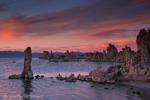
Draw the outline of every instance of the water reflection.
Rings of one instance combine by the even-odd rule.
[[[72,72],[76,77],[79,72],[82,76],[87,74],[97,66],[99,65],[97,62],[60,62],[56,63],[52,62],[47,62],[47,60],[34,59],[32,62],[32,67],[34,75],[38,75],[37,74],[46,76],[42,79],[25,80],[21,80],[13,79],[15,80],[8,79],[8,75],[10,75],[13,73],[19,74],[22,70],[22,65],[24,60],[19,58],[15,58],[16,64],[11,62],[15,59],[13,58],[9,58],[5,59],[0,59],[0,99],[2,99],[6,96],[7,99],[4,100],[63,100],[78,100],[129,100],[141,100],[141,99],[145,100],[149,100],[150,94],[149,92],[144,92],[140,91],[142,95],[137,95],[133,94],[131,90],[129,91],[127,87],[123,87],[112,85],[107,85],[96,83],[78,81],[76,82],[67,82],[55,79],[56,78],[48,78],[54,76],[55,77],[59,74],[63,75],[64,76],[69,76]],[[104,62],[99,64],[105,66],[113,64],[114,63]],[[109,89],[104,89],[104,88],[108,88]]]
[[[27,99],[25,100],[29,99],[28,100],[30,99],[30,96],[33,91],[32,88],[33,90],[32,81],[33,80],[22,80],[23,94],[22,92],[23,99]]]

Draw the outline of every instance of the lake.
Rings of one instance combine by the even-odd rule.
[[[79,62],[48,62],[48,60],[42,60],[37,58],[33,58],[31,66],[32,66],[32,70],[34,74],[34,76],[38,74],[40,75],[44,75],[45,76],[43,79],[23,80],[12,79],[8,79],[8,76],[12,74],[20,74],[23,68],[23,66],[24,58],[0,58],[0,99],[4,99],[9,100],[11,99],[20,100],[24,99],[29,100],[142,100],[142,98],[138,95],[132,93],[127,89],[129,88],[121,87],[109,84],[102,84],[90,82],[84,82],[80,81],[74,82],[67,82],[55,79],[50,77],[56,77],[59,73],[63,76],[69,76],[72,72],[76,76],[79,74],[84,75],[88,75],[90,71],[97,67],[99,65],[105,67],[109,65],[113,65],[113,63],[111,62],[87,62],[83,60]],[[103,88],[109,87],[109,90]]]

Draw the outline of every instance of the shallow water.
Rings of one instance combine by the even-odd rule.
[[[36,99],[43,100],[141,100],[140,96],[133,94],[126,88],[108,84],[108,85],[101,84],[89,82],[83,82],[79,81],[75,82],[67,82],[58,80],[55,78],[49,78],[51,77],[55,77],[59,74],[63,75],[64,76],[68,76],[72,73],[76,75],[80,73],[82,75],[88,75],[90,71],[94,68],[99,65],[106,66],[114,64],[110,62],[97,63],[99,62],[87,62],[83,61],[79,62],[49,62],[46,60],[42,60],[35,58],[32,59],[32,68],[34,75],[38,74],[43,75],[46,77],[42,79],[25,80],[21,80],[13,79],[15,80],[8,79],[8,76],[12,74],[20,74],[23,68],[23,58],[0,58],[0,99],[14,99],[21,100],[19,99],[38,100]],[[104,90],[105,86],[109,88],[109,90]],[[115,86],[115,89],[111,89],[114,88]]]

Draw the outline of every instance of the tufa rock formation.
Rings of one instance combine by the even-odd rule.
[[[54,55],[52,51],[51,50],[51,54],[50,58],[53,59],[54,57]]]
[[[72,50],[69,54],[69,51],[67,50],[63,56],[61,56],[63,62],[70,61],[75,61],[76,57],[77,59],[76,54],[75,56]]]
[[[58,54],[54,56],[52,50],[51,52],[51,56],[49,58],[49,62],[63,62],[74,61],[78,61],[78,57],[80,57],[78,56],[77,57],[73,51],[69,52],[68,50],[63,54],[58,55],[60,54]],[[83,58],[83,55],[80,55],[81,58],[82,56]]]
[[[64,55],[64,59],[63,57],[62,61],[65,61],[63,62],[68,61],[71,59],[71,56],[68,50],[67,50]]]
[[[150,80],[150,34],[149,30],[148,33],[145,29],[141,29],[139,33],[136,40],[137,44],[137,46],[138,50],[136,54],[134,53],[136,52],[132,51],[130,47],[124,46],[126,47],[122,49],[124,50],[120,52],[119,57],[121,54],[121,58],[119,58],[124,60],[124,64],[120,65],[108,66],[110,67],[105,68],[99,67],[99,66],[93,70],[90,74],[92,77],[92,81],[96,82],[105,83],[113,82],[118,81],[138,81],[149,82]],[[109,58],[111,57],[113,60],[113,53],[107,53],[110,54]],[[116,50],[115,49],[111,51],[115,51],[113,52],[116,53]]]
[[[118,54],[117,49],[114,45],[110,44],[109,45],[107,48],[107,54],[105,50],[102,51],[104,52],[99,52],[97,51],[93,53],[87,53],[86,60],[87,61],[93,61],[98,62],[103,61],[104,62],[111,61],[111,62],[115,61],[115,59]]]
[[[116,58],[115,61],[118,62],[122,62],[122,63],[127,61],[133,59],[136,53],[132,50],[131,49],[130,47],[126,46],[124,46],[126,47],[121,49],[123,50],[119,52],[117,56],[116,54]]]
[[[41,57],[38,58],[40,59],[49,59],[49,52],[47,51],[43,51],[43,53]]]
[[[59,57],[58,53],[56,56],[54,56],[53,62],[58,62]]]
[[[25,51],[24,52],[24,68],[21,74],[21,77],[24,78],[33,78],[33,73],[31,69],[31,63],[32,59],[31,52],[31,47],[27,47]]]
[[[22,78],[25,79],[23,78],[32,79],[33,77],[33,73],[31,69],[31,63],[32,59],[31,52],[31,47],[27,47],[25,51],[24,52],[24,68],[21,74],[18,75],[14,74],[8,77],[11,79],[18,79]]]
[[[149,67],[150,63],[150,31],[147,32],[145,29],[141,29],[138,35],[136,40],[137,48],[138,50],[134,59],[134,63],[136,64],[139,63],[143,65],[148,65]]]
[[[96,67],[90,74],[91,77],[92,75],[92,81],[102,83],[108,83],[113,82],[114,84],[115,80],[113,79],[116,74],[116,73],[112,71],[112,67],[111,66],[109,67],[103,68],[100,66]]]
[[[127,61],[128,60],[134,59],[132,58],[135,56],[135,52],[133,50],[132,51],[130,47],[126,46],[124,46],[126,47],[121,50],[123,51],[118,52],[116,47],[114,45],[110,44],[109,45],[107,48],[107,53],[104,49],[103,52],[99,52],[97,51],[93,53],[92,52],[78,55],[77,59],[78,58],[82,59],[86,59],[86,61],[99,62],[116,62],[123,63]]]
[[[108,61],[108,58],[105,50],[103,50],[103,57],[102,61]]]
[[[95,51],[97,52],[92,53],[88,53],[87,58],[86,56],[86,61],[87,61],[100,62],[103,56],[103,53],[101,52]]]
[[[49,61],[50,63],[52,58],[53,59],[54,59],[54,55],[52,51],[51,50],[51,54],[48,59]]]
[[[107,48],[107,51],[108,61],[115,61],[115,57],[118,53],[117,49],[114,45],[110,44],[109,45]]]

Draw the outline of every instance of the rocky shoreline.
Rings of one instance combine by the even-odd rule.
[[[119,53],[119,57],[124,60],[124,64],[115,65],[106,67],[104,68],[101,66],[99,66],[94,69],[89,74],[89,76],[78,76],[79,79],[80,77],[85,78],[82,80],[92,80],[93,82],[106,83],[115,83],[115,81],[121,81],[119,80],[126,81],[137,81],[135,80],[146,81],[146,82],[150,81],[150,31],[146,31],[145,29],[141,29],[138,35],[136,41],[137,47],[138,49],[136,54],[134,51],[132,51],[130,47],[126,46],[123,49],[122,53]],[[14,74],[8,77],[12,79],[24,78],[28,78],[32,79],[33,78],[33,74],[31,68],[31,62],[32,58],[31,53],[31,47],[27,47],[27,48],[24,52],[24,68],[21,74],[20,75],[16,75]],[[60,56],[58,55],[54,56],[52,51],[51,50],[51,55],[50,57],[48,51],[45,51],[40,59],[49,59],[50,62],[52,58],[56,63],[60,57],[63,61],[71,61],[71,59],[76,59],[77,57],[78,56],[74,56],[73,52],[69,53],[68,49],[67,51],[64,55]],[[114,61],[115,57],[118,56],[117,48],[113,45],[109,44],[109,47],[107,47],[107,55],[105,51],[103,51],[105,55],[103,55],[103,58],[105,58],[105,61]],[[75,79],[74,75],[72,75],[67,78],[70,81]],[[57,79],[62,79],[60,78],[66,79],[60,75],[58,76],[59,78]],[[95,56],[99,55],[98,54],[96,51]],[[99,56],[98,58],[100,59],[101,57]]]
[[[60,74],[56,76],[56,79],[60,80],[64,80],[66,82],[72,82],[81,81],[94,82],[102,84],[112,84],[120,86],[124,86],[127,85],[130,91],[131,89],[132,91],[132,93],[135,94],[140,95],[141,93],[141,91],[136,88],[138,88],[150,89],[150,88],[147,88],[150,82],[150,31],[147,32],[145,29],[141,29],[139,33],[136,40],[138,50],[135,54],[134,51],[132,51],[130,47],[126,46],[123,48],[122,55],[123,53],[122,57],[119,53],[120,56],[119,57],[123,58],[124,63],[116,65],[115,62],[113,66],[101,67],[103,66],[98,66],[90,72],[89,71],[89,75],[81,75],[79,74],[76,78],[74,74],[72,74],[68,77],[66,76],[64,77],[61,75]],[[34,78],[33,75],[31,68],[31,62],[32,58],[31,53],[31,48],[29,47],[28,46],[24,52],[25,57],[24,58],[24,68],[21,74],[18,75],[14,74],[10,76],[9,75],[9,79],[32,79]],[[69,51],[67,51],[63,57],[63,61],[70,61],[70,59],[74,58],[75,60],[75,56],[73,56],[73,52],[71,56],[70,55]],[[113,59],[117,56],[115,53],[109,52],[108,53],[113,56],[105,56],[105,58],[110,60],[110,58]],[[111,46],[108,48],[106,49],[109,51],[117,52],[116,48],[112,45],[108,45]],[[59,55],[55,56],[51,55],[51,57],[47,56],[49,60],[50,59],[52,58],[56,61],[58,61]],[[37,75],[36,74],[35,79],[43,79],[44,77],[44,75]],[[135,86],[133,85],[139,82],[141,82],[145,84],[148,83],[148,85],[143,85],[139,87],[137,84]],[[134,82],[134,84],[130,84],[128,83],[132,82]],[[48,53],[49,52],[44,52],[45,54],[47,55]],[[107,87],[103,89],[110,89]],[[112,49],[111,47],[115,50],[110,50]],[[43,58],[45,57],[44,55]],[[55,58],[56,56],[56,60]]]
[[[130,48],[126,46],[124,50],[124,64],[119,65],[109,66],[107,68],[103,68],[100,66],[99,66],[93,70],[90,74],[91,77],[92,75],[92,81],[103,83],[106,83],[110,81],[121,81],[119,80],[126,81],[138,81],[149,82],[150,80],[150,34],[149,30],[148,33],[145,29],[141,29],[138,35],[136,41],[138,50],[134,57],[133,54],[133,53]]]
[[[124,64],[115,65],[106,67],[99,66],[94,69],[88,74],[90,75],[84,76],[78,75],[78,77],[74,77],[74,75],[70,75],[69,77],[63,77],[60,75],[59,75],[55,78],[62,80],[70,80],[68,81],[80,80],[91,81],[101,83],[113,83],[113,84],[118,81],[122,81],[123,82],[127,81],[142,82],[150,82],[150,31],[146,31],[145,29],[141,29],[138,35],[136,40],[137,46],[138,49],[136,54],[132,51],[130,47],[125,46],[125,48],[123,48],[123,52]],[[109,45],[109,46],[107,49],[107,51],[113,51],[113,54],[112,52],[108,52],[109,55],[113,55],[108,57],[110,60],[110,58],[113,59],[115,55],[115,52],[117,52],[117,50],[113,45]]]

